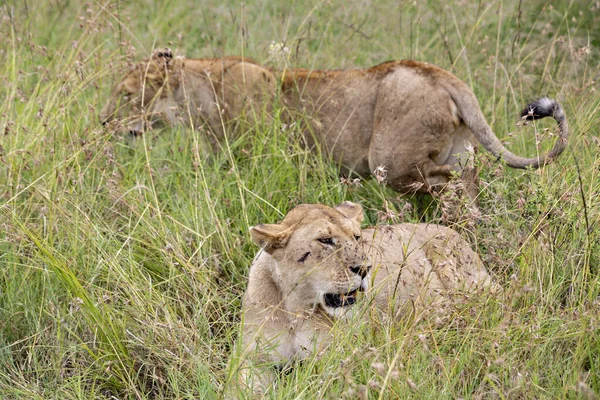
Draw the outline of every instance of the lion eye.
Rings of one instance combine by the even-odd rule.
[[[359,235],[354,235],[355,240],[358,241],[360,240],[361,236]]]
[[[333,245],[334,243],[333,238],[329,237],[324,237],[326,238],[321,238],[317,239],[319,242],[327,245]]]

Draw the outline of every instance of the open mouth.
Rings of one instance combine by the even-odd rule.
[[[349,292],[345,293],[328,293],[324,295],[324,301],[325,305],[332,308],[336,308],[350,306],[356,303],[357,294],[360,290],[361,293],[364,290],[361,285],[360,287]]]

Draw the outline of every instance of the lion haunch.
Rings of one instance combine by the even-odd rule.
[[[477,100],[470,88],[450,72],[429,64],[410,60],[386,62],[371,68],[325,71],[294,69],[284,71],[282,82],[283,98],[290,112],[308,116],[306,141],[313,143],[315,139],[329,152],[335,161],[363,176],[367,176],[381,166],[387,167],[387,184],[401,192],[423,192],[443,187],[455,172],[462,173],[471,197],[477,196],[476,171],[464,168],[463,163],[469,156],[469,147],[477,148],[477,142],[512,168],[536,168],[549,162],[564,150],[568,134],[568,127],[564,111],[554,100],[543,98],[528,105],[523,114],[523,118],[534,119],[553,117],[558,123],[559,140],[548,154],[532,158],[524,158],[511,153],[498,139],[485,120]]]

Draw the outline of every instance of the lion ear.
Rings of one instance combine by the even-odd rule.
[[[155,49],[152,55],[151,59],[155,62],[160,66],[166,69],[166,68],[170,67],[171,63],[173,59],[173,53],[171,49],[167,47],[160,49]]]
[[[262,248],[264,248],[267,253],[271,254],[275,249],[283,247],[286,244],[290,234],[290,229],[278,224],[263,224],[251,227],[250,226],[250,231],[253,241]]]
[[[337,206],[336,205],[336,210],[343,214],[346,217],[355,221],[359,225],[361,224],[364,218],[362,205],[346,201]]]

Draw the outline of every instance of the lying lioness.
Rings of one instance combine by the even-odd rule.
[[[522,115],[528,120],[552,116],[558,123],[559,140],[548,154],[532,158],[519,157],[505,148],[487,124],[476,99],[470,88],[451,73],[429,64],[408,60],[387,62],[371,68],[351,70],[313,71],[301,69],[285,70],[279,80],[274,77],[280,73],[264,68],[249,60],[236,57],[213,59],[174,58],[169,48],[155,52],[152,58],[137,65],[118,83],[101,115],[102,120],[106,122],[116,117],[126,120],[126,129],[133,133],[141,132],[145,120],[179,122],[195,127],[204,121],[218,140],[223,137],[229,123],[250,106],[255,106],[261,102],[271,103],[277,82],[281,83],[283,102],[289,110],[287,114],[291,121],[306,120],[305,138],[310,146],[316,141],[339,163],[362,176],[367,176],[379,167],[387,168],[387,183],[401,192],[427,191],[444,186],[455,171],[464,173],[470,196],[477,196],[476,172],[464,166],[470,147],[480,143],[488,150],[514,168],[539,167],[559,155],[565,147],[568,134],[567,120],[561,106],[551,99],[543,98],[528,105]]]
[[[478,256],[458,233],[443,226],[431,224],[402,224],[366,229],[359,228],[363,217],[362,206],[347,201],[335,208],[322,205],[300,205],[291,210],[280,224],[265,224],[249,228],[253,239],[261,247],[250,269],[248,285],[243,303],[243,348],[247,353],[248,361],[239,372],[242,385],[250,385],[257,390],[265,390],[275,378],[277,369],[285,368],[291,361],[304,358],[328,345],[330,340],[330,328],[337,318],[351,314],[360,297],[366,296],[377,307],[397,318],[409,312],[419,312],[448,303],[457,293],[471,292],[494,285]]]

